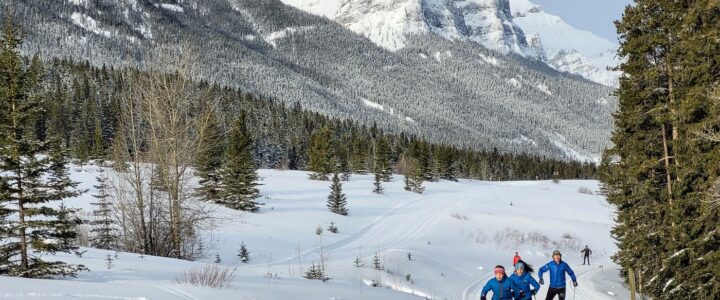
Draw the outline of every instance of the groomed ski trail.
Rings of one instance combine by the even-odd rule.
[[[462,300],[472,300],[479,299],[481,294],[482,288],[487,281],[491,279],[494,275],[491,271],[490,273],[474,282],[470,285],[463,291]]]
[[[351,235],[338,241],[323,245],[323,250],[326,254],[338,257],[345,255],[349,257],[358,249],[370,249],[380,252],[400,248],[420,235],[426,229],[445,216],[449,216],[451,210],[459,203],[449,197],[442,200],[422,198],[401,203],[368,225],[355,232]],[[272,264],[281,264],[300,259],[304,261],[317,257],[320,247],[301,252],[300,254],[273,261]],[[270,263],[263,263],[246,267],[266,266]]]

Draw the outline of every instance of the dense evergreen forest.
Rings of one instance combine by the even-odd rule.
[[[322,129],[329,131],[327,147],[331,148],[339,164],[347,167],[349,172],[360,173],[372,172],[374,168],[374,149],[376,140],[382,137],[388,145],[389,160],[398,172],[403,172],[402,161],[403,155],[411,154],[418,159],[427,180],[441,179],[470,178],[486,180],[528,180],[557,178],[593,178],[595,174],[594,164],[553,159],[527,154],[505,154],[492,149],[480,151],[472,149],[462,149],[448,145],[429,143],[412,135],[386,132],[375,126],[364,126],[352,121],[331,118],[305,110],[298,104],[289,107],[282,103],[240,91],[221,87],[203,82],[196,82],[194,88],[199,96],[194,104],[197,111],[209,106],[217,117],[217,128],[220,132],[216,141],[222,144],[234,121],[241,115],[245,116],[248,131],[254,141],[253,158],[258,167],[297,170],[309,170],[312,135]],[[91,159],[109,157],[127,90],[134,76],[152,76],[135,70],[91,67],[89,64],[57,59],[46,63],[42,96],[47,104],[47,111],[37,122],[37,133],[40,137],[58,136],[74,158],[82,163]],[[223,153],[221,148],[215,153]]]
[[[615,119],[616,128],[612,136],[614,147],[606,151],[600,174],[608,199],[618,210],[617,223],[613,233],[618,242],[619,251],[614,258],[623,268],[629,283],[635,283],[639,292],[657,299],[720,299],[720,33],[720,2],[711,0],[673,1],[638,0],[626,8],[623,18],[616,23],[621,43],[619,54],[625,61],[619,68],[624,73],[618,93],[620,106]]]

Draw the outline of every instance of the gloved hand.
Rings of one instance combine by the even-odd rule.
[[[487,300],[486,296],[481,296],[480,299],[483,300]]]
[[[520,291],[520,293],[519,294],[521,299],[525,297],[525,292],[524,291]]]
[[[534,296],[537,294],[537,290],[531,290],[531,294]]]
[[[578,285],[577,281],[573,281],[573,286],[575,287],[579,286]]]
[[[539,280],[539,284],[542,285],[544,285],[544,281],[543,278],[540,278]]]

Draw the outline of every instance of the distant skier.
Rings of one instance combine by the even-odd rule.
[[[566,273],[570,276],[573,282],[573,286],[577,288],[577,280],[575,274],[568,264],[561,260],[562,256],[559,250],[555,250],[553,253],[553,261],[549,262],[539,269],[539,283],[544,285],[543,273],[548,272],[550,273],[550,287],[547,295],[546,300],[553,300],[556,294],[560,300],[564,300],[566,293]]]
[[[515,254],[513,258],[513,265],[514,267],[517,263],[517,262],[521,260],[521,258],[518,253],[519,252],[515,252]]]
[[[585,265],[585,261],[587,261],[587,264],[590,265],[590,256],[592,253],[592,252],[589,248],[587,244],[586,247],[580,252],[583,253],[584,260],[583,261],[583,265]]]
[[[514,282],[517,289],[515,295],[515,300],[528,300],[533,298],[531,297],[535,295],[540,288],[540,286],[536,280],[532,276],[533,268],[529,265],[524,262],[525,261],[519,260],[515,266],[515,272],[509,277]]]
[[[504,267],[500,265],[497,265],[494,270],[495,278],[490,279],[482,289],[480,300],[487,300],[486,296],[488,292],[492,291],[493,295],[492,300],[514,300],[514,294],[517,289],[515,283],[506,276]]]

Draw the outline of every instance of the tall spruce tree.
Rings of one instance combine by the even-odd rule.
[[[358,134],[353,134],[351,137],[352,144],[351,155],[351,168],[355,173],[363,175],[368,173],[367,161],[368,157],[367,144],[366,140]]]
[[[384,193],[384,189],[382,186],[382,178],[381,174],[376,172],[374,175],[374,184],[373,182],[374,187],[373,192],[377,194],[382,194]]]
[[[640,293],[659,299],[711,299],[720,294],[720,272],[717,267],[720,260],[716,249],[720,248],[720,234],[717,229],[718,211],[705,204],[712,193],[712,185],[720,173],[718,162],[720,142],[709,137],[720,128],[720,104],[710,96],[720,80],[719,59],[707,59],[720,57],[720,41],[718,31],[720,3],[711,0],[665,1],[638,0],[635,5],[627,7],[622,19],[616,23],[621,43],[619,55],[624,61],[619,68],[624,74],[618,91],[619,109],[615,116],[615,130],[612,135],[613,147],[604,153],[600,176],[608,201],[618,209],[617,223],[612,232],[618,242],[619,252],[613,257],[624,269],[623,275],[627,277],[633,268]]]
[[[18,49],[22,41],[18,31],[11,22],[11,17],[6,15],[2,38],[0,42],[0,145],[0,173],[2,188],[0,203],[4,208],[1,214],[7,218],[1,232],[4,242],[0,249],[0,274],[36,278],[44,278],[58,276],[73,276],[84,267],[71,265],[58,261],[43,261],[39,256],[44,253],[71,252],[74,245],[52,242],[65,238],[74,233],[70,230],[65,230],[66,221],[60,219],[60,212],[45,205],[48,203],[79,195],[76,189],[77,184],[69,179],[66,169],[66,159],[58,145],[39,140],[35,131],[35,120],[44,113],[44,104],[37,91],[42,72],[40,60],[35,56],[29,64],[19,56]]]
[[[312,133],[310,144],[308,169],[311,173],[310,178],[314,180],[328,180],[330,175],[336,170],[337,159],[333,147],[332,136],[332,132],[329,127],[324,127]]]
[[[342,215],[348,215],[348,209],[346,208],[347,200],[345,195],[342,191],[342,184],[339,176],[336,172],[332,178],[331,191],[328,197],[327,207],[331,212]]]
[[[375,142],[374,165],[374,172],[379,175],[381,180],[384,182],[390,182],[392,179],[392,168],[390,160],[391,151],[387,141],[384,137],[378,137]]]
[[[234,124],[229,133],[228,144],[225,153],[225,161],[221,171],[222,191],[217,203],[221,204],[234,209],[246,211],[255,212],[259,210],[259,204],[256,200],[259,196],[257,170],[253,160],[252,149],[252,140],[246,126],[245,112],[243,112],[238,120]]]
[[[223,165],[223,161],[225,149],[225,140],[223,132],[215,113],[211,110],[206,121],[208,125],[202,136],[198,155],[196,163],[196,174],[199,178],[199,186],[196,190],[199,197],[205,201],[216,202],[220,198],[222,189],[220,171]]]
[[[420,167],[418,160],[410,156],[406,156],[405,159],[406,164],[405,177],[405,190],[420,194],[424,192],[423,182],[425,178]]]
[[[118,240],[114,219],[112,215],[112,205],[109,192],[110,187],[108,181],[108,177],[103,163],[98,166],[98,175],[96,178],[97,183],[94,187],[97,193],[92,196],[97,200],[90,205],[93,205],[93,212],[94,220],[89,223],[93,226],[91,232],[93,235],[91,242],[94,248],[109,250],[116,249]]]

